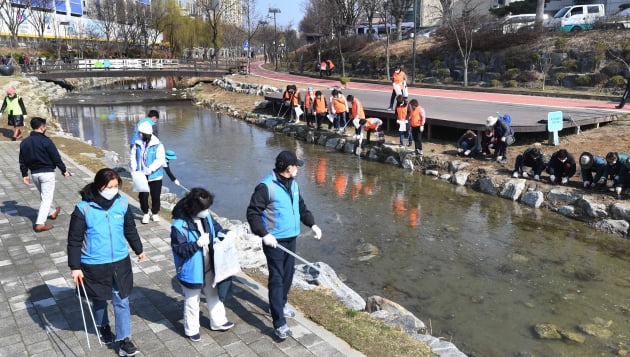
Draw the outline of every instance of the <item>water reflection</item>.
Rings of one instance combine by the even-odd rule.
[[[133,113],[142,114],[156,106],[162,114],[158,125],[160,139],[179,156],[170,167],[186,187],[204,186],[216,194],[214,209],[223,216],[244,221],[245,209],[254,186],[271,170],[277,153],[284,149],[295,150],[307,162],[298,179],[302,193],[325,235],[320,242],[310,238],[309,232],[299,238],[298,253],[310,261],[327,261],[361,296],[382,295],[402,304],[432,327],[434,335],[450,339],[466,351],[479,356],[514,356],[521,352],[541,356],[576,356],[615,355],[615,345],[629,344],[630,266],[627,241],[598,232],[579,222],[567,220],[554,214],[444,183],[433,178],[331,151],[321,146],[299,143],[290,138],[257,129],[236,120],[183,104],[152,103],[146,106],[134,105],[113,106],[114,119],[110,119],[111,106],[57,106],[55,110],[65,129],[104,148],[118,151],[123,159],[128,156],[128,139],[134,124]],[[534,337],[532,325],[548,322],[586,337],[584,344],[540,340]],[[607,339],[582,334],[577,326],[602,321],[614,335]],[[377,248],[377,254],[369,259],[362,258],[366,245]],[[180,195],[181,190],[165,180],[165,185]]]

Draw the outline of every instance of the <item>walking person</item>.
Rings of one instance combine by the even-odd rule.
[[[315,238],[319,240],[322,235],[321,229],[316,225],[313,215],[308,209],[299,190],[298,185],[295,179],[298,173],[298,168],[305,164],[291,151],[282,151],[276,158],[273,172],[261,180],[254,190],[246,214],[248,222],[253,233],[261,237],[263,242],[263,251],[266,257],[269,272],[268,283],[268,297],[275,335],[282,340],[288,338],[292,333],[286,322],[286,317],[295,317],[295,312],[286,307],[288,293],[292,283],[294,271],[294,257],[276,247],[280,245],[292,252],[296,252],[296,239],[300,232],[300,222],[312,229]]]
[[[408,112],[408,122],[411,127],[411,133],[415,146],[415,153],[419,155],[423,155],[422,140],[422,134],[424,130],[424,126],[426,121],[426,116],[424,108],[420,106],[416,99],[412,99],[409,103]]]
[[[330,77],[334,69],[335,69],[335,65],[332,60],[328,59],[326,61],[327,76]]]
[[[134,132],[131,139],[130,145],[133,146],[136,141],[140,138],[139,127],[144,123],[149,123],[152,127],[152,131],[153,135],[158,136],[158,131],[157,122],[159,118],[159,112],[153,109],[148,112],[147,117],[146,117],[138,122],[135,127]]]
[[[193,188],[184,198],[177,203],[173,210],[173,220],[171,228],[171,243],[178,280],[181,286],[184,297],[184,312],[183,317],[185,334],[191,341],[196,342],[201,340],[200,330],[199,309],[201,293],[204,292],[209,313],[210,329],[216,331],[223,331],[232,328],[235,324],[227,320],[225,307],[223,302],[227,296],[232,280],[229,278],[213,286],[215,277],[213,243],[217,237],[223,234],[231,234],[212,218],[209,209],[213,202],[214,196],[203,188]]]
[[[160,198],[162,185],[163,171],[163,167],[165,163],[165,152],[164,147],[157,136],[153,135],[152,126],[146,121],[139,126],[140,139],[136,140],[131,149],[130,158],[130,165],[131,171],[142,171],[147,178],[150,192],[140,192],[138,197],[143,215],[141,222],[147,225],[151,219],[155,222],[161,221],[158,215],[160,208]],[[151,198],[151,208],[149,211],[149,195]]]
[[[31,173],[32,180],[40,194],[41,201],[34,227],[35,232],[41,232],[50,230],[54,227],[46,224],[47,218],[55,220],[60,212],[61,208],[53,206],[54,193],[55,187],[55,168],[59,168],[65,178],[71,176],[62,160],[58,151],[51,139],[45,136],[46,128],[46,119],[38,117],[33,117],[30,122],[32,129],[30,136],[20,143],[19,161],[20,169],[24,183],[28,185],[31,181],[28,175],[29,170]]]
[[[6,91],[6,95],[0,108],[0,114],[6,111],[8,118],[8,125],[13,127],[13,133],[12,140],[15,141],[22,138],[22,134],[21,130],[24,125],[24,120],[26,119],[27,113],[22,97],[18,96],[13,88],[8,88]]]
[[[140,263],[146,259],[141,240],[137,232],[133,216],[127,199],[118,193],[123,183],[116,170],[105,168],[97,172],[92,183],[88,184],[80,190],[81,200],[76,206],[71,216],[67,243],[68,265],[71,270],[71,276],[76,285],[83,284],[88,297],[93,299],[94,318],[103,342],[109,344],[116,341],[119,356],[134,356],[139,352],[131,340],[131,316],[129,302],[129,297],[133,288],[133,275],[128,246],[134,251]],[[108,314],[108,300],[112,300],[114,310],[115,338],[112,334]]]
[[[393,87],[390,99],[389,107],[385,110],[393,110],[394,101],[398,95],[402,95],[406,101],[408,96],[407,87],[407,77],[404,71],[401,70],[400,66],[396,66],[392,75],[392,85]]]
[[[625,103],[630,95],[630,74],[626,79],[626,87],[623,95],[620,102],[615,108],[620,109],[621,109],[624,107]]]

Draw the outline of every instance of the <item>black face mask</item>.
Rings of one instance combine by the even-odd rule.
[[[142,135],[143,139],[143,141],[148,142],[150,141],[152,136],[151,134],[147,134],[143,133]]]

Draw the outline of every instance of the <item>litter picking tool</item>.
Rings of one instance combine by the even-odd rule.
[[[186,192],[190,192],[191,191],[184,186],[180,184],[176,185],[178,186],[186,191]]]
[[[80,286],[82,287],[84,296],[87,298],[86,290],[82,282],[79,284],[77,284],[77,296],[79,301],[84,328],[86,336],[87,343],[88,345],[88,349],[92,350],[91,349],[87,327],[83,305],[81,297],[81,291],[79,287]],[[96,324],[94,315],[90,304],[88,299],[87,303],[89,312],[92,319],[93,325],[99,341],[99,344],[102,345],[98,329]]]
[[[301,261],[318,272],[321,273],[321,271],[311,263],[303,258],[296,254],[279,244],[278,243],[277,248],[279,248],[290,255]]]

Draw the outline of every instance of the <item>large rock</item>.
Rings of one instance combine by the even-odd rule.
[[[547,195],[547,200],[555,204],[559,203],[572,204],[579,198],[579,194],[577,194],[572,190],[564,188],[552,188]]]
[[[540,191],[528,191],[521,196],[521,202],[526,205],[538,208],[541,206],[544,201],[544,194]]]
[[[328,148],[336,148],[339,144],[340,138],[338,137],[332,137],[334,138],[329,138],[326,142],[325,146]]]
[[[372,316],[378,318],[388,325],[397,325],[402,327],[406,333],[423,333],[426,331],[426,327],[423,322],[401,305],[386,298],[374,295],[367,298],[366,311]]]
[[[589,335],[601,338],[608,338],[612,336],[613,335],[612,331],[606,328],[606,327],[599,324],[582,324],[577,327],[583,332]]]
[[[597,229],[603,230],[610,233],[625,235],[627,234],[630,227],[630,223],[625,220],[604,219],[599,221],[594,224]]]
[[[468,177],[470,173],[466,171],[459,171],[458,169],[452,177],[452,182],[459,186],[463,186],[466,184]]]
[[[411,336],[418,341],[426,343],[432,350],[433,353],[441,357],[466,357],[466,355],[458,349],[455,345],[450,342],[440,339],[430,335],[420,334],[412,334]]]
[[[366,308],[366,302],[358,294],[343,283],[337,276],[333,269],[325,263],[321,262],[313,263],[319,271],[305,264],[296,266],[295,273],[292,286],[305,290],[310,290],[320,286],[330,289],[335,297],[341,301],[343,305],[350,309],[361,311]]]
[[[519,198],[525,187],[526,180],[522,179],[509,179],[504,185],[499,194],[501,197],[515,201]]]
[[[562,337],[559,332],[557,327],[553,324],[545,323],[541,323],[534,326],[534,330],[539,339],[561,339]]]
[[[575,205],[576,210],[576,214],[584,216],[590,218],[604,218],[608,216],[606,205],[593,202],[593,197],[584,196],[576,200]]]
[[[463,161],[455,160],[449,162],[449,169],[448,167],[449,172],[454,173],[458,172],[463,169],[471,165],[470,164],[470,163]]]
[[[610,213],[612,218],[617,219],[623,219],[627,221],[630,221],[630,204],[618,202],[619,203],[614,203],[610,208]]]
[[[498,193],[499,189],[499,184],[495,183],[492,176],[484,176],[479,179],[479,190],[482,192],[495,195]]]

